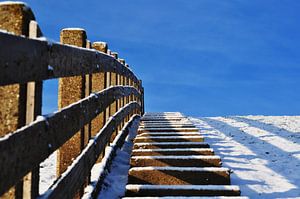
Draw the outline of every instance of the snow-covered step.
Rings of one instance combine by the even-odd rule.
[[[166,185],[230,185],[230,172],[228,168],[208,167],[203,168],[193,167],[134,167],[129,170],[128,184],[143,184]]]
[[[122,199],[249,199],[248,197],[240,196],[160,196],[146,197],[142,196],[140,197],[136,196],[130,197],[131,196],[127,197],[122,197]]]
[[[141,124],[182,124],[184,123],[189,124],[193,124],[189,119],[183,118],[179,121],[168,121],[164,120],[160,121],[158,120],[154,120],[140,121]]]
[[[200,132],[148,132],[144,133],[141,133],[136,136],[138,137],[153,136],[199,136],[201,135]]]
[[[144,117],[140,120],[143,121],[180,121],[184,119],[185,119],[187,118],[179,117]]]
[[[122,197],[122,199],[249,199],[248,197],[242,196],[159,196],[148,197],[140,196],[142,197],[135,196],[131,196],[133,197],[127,196],[129,197]]]
[[[204,141],[204,137],[202,136],[147,136],[143,137],[139,136],[138,138],[137,136],[134,142],[136,143],[141,142],[202,142]]]
[[[178,124],[176,123],[180,124],[185,123],[189,124],[193,124],[190,120],[185,118],[181,118],[180,121],[175,121],[169,120],[171,121],[163,120],[148,120],[140,121],[141,124]]]
[[[141,128],[142,127],[149,126],[194,126],[195,128],[195,125],[185,122],[181,122],[171,123],[167,122],[169,123],[140,123]]]
[[[209,148],[209,144],[205,142],[153,142],[147,143],[149,142],[144,142],[142,143],[134,143],[134,149],[151,149],[168,148]]]
[[[142,128],[140,128],[138,129],[139,133],[146,132],[199,132],[199,129],[197,128],[144,128],[146,129]]]
[[[220,167],[221,165],[221,160],[219,156],[214,156],[216,155],[210,156],[197,155],[181,156],[173,155],[170,155],[166,156],[132,156],[130,160],[130,163],[131,167],[144,167],[153,166],[160,167],[164,166],[183,167]]]
[[[238,186],[228,185],[147,185],[143,184],[139,185],[132,184],[128,184],[126,187],[126,196],[188,196],[186,195],[193,196],[240,196],[240,189]],[[164,198],[166,197],[161,197]]]
[[[213,149],[209,148],[176,148],[172,149],[134,149],[132,152],[132,156],[149,156],[154,155],[152,156],[163,155],[214,155],[214,153]]]
[[[141,125],[140,124],[139,129],[156,128],[168,128],[166,129],[173,128],[197,128],[193,125],[171,125],[167,124],[165,125]]]

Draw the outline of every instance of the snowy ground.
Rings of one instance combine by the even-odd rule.
[[[39,194],[43,194],[44,192],[48,190],[48,189],[56,179],[56,166],[57,152],[54,152],[43,162],[40,165],[40,179]]]
[[[197,126],[205,136],[206,140],[216,152],[216,154],[221,156],[223,162],[223,166],[231,168],[234,172],[232,175],[232,184],[239,185],[242,191],[242,195],[248,196],[251,198],[300,198],[300,116],[235,116],[230,117],[191,118],[190,118]]]
[[[300,116],[233,116],[231,117],[218,117],[196,118],[190,118],[201,131],[205,137],[205,141],[209,143],[216,153],[221,156],[223,162],[223,166],[233,169],[232,178],[232,184],[241,186],[242,195],[252,198],[300,198]],[[118,198],[124,194],[125,188],[127,181],[127,174],[129,167],[129,161],[132,145],[132,133],[131,137],[127,137],[124,147],[118,151],[115,160],[112,165],[111,171],[106,178],[104,187],[99,198]],[[43,169],[41,169],[41,184],[44,190],[49,186],[54,179],[55,173],[55,155],[52,155],[43,165]]]
[[[129,162],[132,149],[133,145],[133,140],[136,135],[136,132],[130,131],[129,134],[126,139],[123,146],[120,150],[118,150],[111,166],[111,171],[106,177],[104,181],[104,184],[100,193],[98,197],[98,199],[107,199],[105,198],[115,199],[119,198],[125,194],[125,187],[127,183],[129,167],[130,167]]]

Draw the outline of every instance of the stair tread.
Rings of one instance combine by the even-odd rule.
[[[132,156],[131,159],[220,159],[220,156],[214,155],[190,155],[184,156],[168,155],[163,155],[161,156]]]
[[[185,190],[183,189],[201,190],[234,190],[238,191],[240,190],[239,186],[235,185],[156,185],[138,184],[128,184],[127,186],[126,184],[126,189],[169,189],[167,190],[174,189],[180,189]]]
[[[163,149],[133,149],[134,152],[141,152],[139,151],[143,152],[141,151],[150,152],[155,152],[170,151],[208,151],[208,150],[213,152],[214,150],[211,148],[171,148],[169,149],[165,148]]]
[[[130,171],[142,171],[151,170],[168,171],[191,171],[204,172],[208,171],[209,172],[221,171],[226,172],[230,172],[230,170],[229,168],[221,167],[174,167],[170,166],[162,167],[154,167],[148,166],[150,167],[136,167],[130,168],[129,172]]]
[[[139,197],[124,197],[121,199],[249,199],[248,197],[242,196],[156,196],[148,197],[143,196]]]

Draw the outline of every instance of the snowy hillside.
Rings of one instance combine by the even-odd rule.
[[[233,169],[231,177],[233,185],[239,185],[243,196],[248,196],[251,198],[300,198],[300,116],[234,116],[230,117],[218,117],[196,118],[189,118],[199,128],[205,139],[215,151],[216,155],[221,155],[223,166]],[[132,138],[127,138],[125,145],[118,153],[116,158],[112,166],[111,172],[105,180],[105,185],[99,198],[117,198],[124,194],[129,166],[129,161],[132,144]],[[43,164],[41,172],[45,171],[41,178],[42,189],[46,189],[51,183],[55,174],[54,155]]]
[[[233,116],[231,117],[190,118],[201,131],[206,138],[206,142],[210,143],[211,147],[215,150],[216,154],[222,157],[223,166],[231,168],[234,172],[231,176],[233,184],[241,186],[242,195],[252,198],[300,198],[300,116]]]

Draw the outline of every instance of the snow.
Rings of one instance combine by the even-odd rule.
[[[142,199],[248,199],[248,197],[243,197],[231,196],[233,197],[229,196],[218,196],[216,197],[212,196],[208,197],[200,196],[202,197],[196,196],[166,196],[164,197],[142,197]],[[123,197],[125,198],[121,198],[124,199],[141,199],[141,197]]]
[[[140,143],[135,143],[134,145],[140,146],[149,145],[207,145],[207,143],[205,142],[149,142],[151,143],[146,142],[142,142]]]
[[[300,116],[232,116],[230,117],[220,117],[190,118],[193,123],[200,129],[200,133],[204,136],[207,142],[215,152],[215,154],[221,157],[223,165],[233,171],[231,174],[231,183],[240,187],[243,196],[247,196],[250,198],[300,198]],[[131,136],[126,139],[123,149],[117,151],[117,154],[111,166],[111,171],[104,180],[104,186],[98,198],[119,198],[124,195],[128,172],[130,155],[133,145]],[[55,179],[55,166],[56,156],[55,153],[41,164],[40,189],[40,193],[43,193],[52,183]],[[189,150],[208,150],[206,149],[136,149],[133,151],[155,151],[178,150],[182,151]],[[101,170],[101,164],[95,167],[99,174]],[[174,169],[182,169],[182,167],[171,167]],[[167,142],[167,144],[178,144],[180,143]],[[146,143],[135,143],[138,145],[143,145]],[[146,167],[146,169],[153,169],[155,167]],[[190,169],[194,170],[196,169],[190,166]],[[230,171],[226,168],[221,168],[227,171]],[[92,180],[96,178],[92,174]],[[39,120],[47,119],[41,117]],[[194,143],[199,145],[199,142]],[[92,173],[97,176],[95,172]],[[139,169],[145,169],[144,167]]]
[[[252,198],[300,198],[300,116],[233,116],[229,117],[217,117],[195,118],[190,118],[199,129],[206,140],[214,150],[216,154],[221,156],[223,165],[234,170],[231,176],[232,184],[240,186],[242,195]]]
[[[67,30],[73,30],[82,31],[86,31],[84,29],[76,27],[72,27],[70,28],[66,28],[62,29],[62,31]]]
[[[151,127],[147,128],[139,128],[139,130],[147,130],[145,131],[150,130],[152,131],[157,130],[161,131],[163,130],[170,129],[176,131],[182,131],[195,130],[199,130],[196,128],[184,128],[186,127],[180,128],[171,128],[173,127],[166,128],[162,128],[156,127],[158,128],[154,127]]]
[[[136,140],[141,139],[181,139],[188,138],[186,139],[199,138],[205,138],[202,136],[138,136],[136,139]]]
[[[46,191],[47,191],[50,186],[52,185],[56,178],[56,168],[57,152],[54,152],[43,162],[40,165],[40,177],[39,190],[39,194],[41,195]]]
[[[230,185],[145,185],[147,184],[140,185],[130,184],[126,186],[128,190],[129,189],[137,189],[135,190],[144,189],[174,189],[191,190],[237,190],[238,192],[239,188],[238,186]]]
[[[125,189],[128,179],[128,171],[130,167],[129,160],[130,162],[130,157],[133,145],[133,140],[136,135],[136,132],[130,129],[127,137],[122,148],[118,150],[110,168],[110,172],[106,177],[103,184],[102,189],[98,197],[99,199],[106,198],[120,198],[120,197],[125,195]]]
[[[130,158],[135,159],[220,159],[220,156],[212,155],[213,156],[205,155],[190,155],[180,156],[168,155],[166,156],[133,156]]]
[[[198,132],[149,132],[145,133],[142,133],[138,135],[141,137],[145,135],[151,135],[149,136],[154,135],[175,135],[173,136],[179,135],[177,136],[182,135],[200,135],[200,133]]]
[[[0,2],[1,7],[3,5],[14,5],[12,4],[25,5],[27,7],[28,7],[26,3],[19,1],[2,1],[4,2]]]
[[[213,149],[209,148],[198,148],[200,149],[194,148],[173,148],[169,149],[167,148],[165,149],[135,149],[132,151],[137,152],[156,152],[171,151],[212,151],[213,153]]]
[[[160,167],[154,167],[148,166],[150,167],[134,167],[129,170],[132,171],[138,171],[151,170],[168,171],[193,171],[202,172],[206,171],[213,172],[227,172],[231,171],[227,168],[219,167],[185,167],[174,167],[170,166]]]

